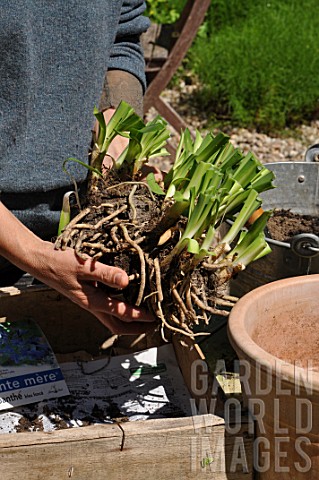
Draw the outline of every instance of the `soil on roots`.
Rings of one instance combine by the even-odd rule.
[[[119,267],[126,271],[130,280],[129,286],[120,293],[125,300],[137,306],[145,306],[151,310],[159,320],[163,330],[167,329],[194,337],[193,326],[202,320],[207,324],[212,314],[229,315],[229,309],[233,304],[231,299],[223,298],[219,291],[221,282],[215,270],[201,264],[194,266],[189,253],[185,252],[177,257],[170,255],[179,239],[186,220],[182,216],[176,224],[169,224],[166,213],[170,205],[163,202],[163,197],[152,194],[146,183],[138,181],[123,181],[116,177],[116,173],[110,171],[106,178],[95,179],[89,186],[87,196],[80,212],[74,217],[56,242],[56,248],[64,249],[68,247],[74,248],[78,256],[82,258],[89,256],[106,264]],[[103,286],[111,295],[119,295],[116,291]]]

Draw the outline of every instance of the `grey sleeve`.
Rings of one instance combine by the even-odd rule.
[[[122,5],[120,19],[114,44],[111,52],[108,70],[122,70],[134,76],[138,79],[142,86],[143,92],[146,89],[145,66],[143,50],[140,41],[140,35],[147,30],[150,24],[149,19],[142,15],[146,8],[144,0],[124,0]]]

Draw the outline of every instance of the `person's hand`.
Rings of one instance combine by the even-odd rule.
[[[108,295],[98,284],[104,284],[117,289],[121,289],[127,286],[129,282],[127,275],[122,269],[105,265],[90,258],[84,261],[77,257],[73,249],[56,250],[53,243],[44,241],[35,235],[25,226],[0,202],[0,216],[1,220],[0,239],[0,254],[23,271],[28,272],[34,277],[62,294],[97,317],[112,333],[121,334],[135,334],[142,333],[154,327],[154,319],[150,313],[142,309],[131,306]]]
[[[105,265],[90,258],[84,261],[77,257],[73,249],[62,250],[55,250],[53,245],[49,242],[43,242],[41,265],[35,265],[34,276],[93,314],[114,334],[135,334],[142,333],[154,327],[154,317],[147,311],[127,304],[108,295],[103,289],[99,287],[99,283],[118,289],[125,288],[129,282],[127,274],[119,268]]]

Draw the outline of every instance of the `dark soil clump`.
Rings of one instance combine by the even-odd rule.
[[[295,213],[290,210],[280,209],[276,209],[273,215],[268,222],[267,227],[271,238],[280,241],[287,242],[296,235],[304,233],[309,233],[319,235],[319,217],[317,216],[304,215]]]

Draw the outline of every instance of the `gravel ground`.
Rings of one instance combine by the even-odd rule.
[[[234,146],[239,148],[244,152],[252,151],[262,162],[267,163],[283,161],[303,161],[307,149],[314,144],[319,144],[319,121],[317,120],[307,125],[303,125],[294,131],[288,131],[281,137],[276,137],[243,128],[235,128],[229,127],[223,132],[229,135]],[[205,133],[205,112],[199,112],[185,101],[191,94],[191,87],[181,85],[179,90],[165,90],[162,94],[182,117],[191,130],[198,129],[200,132]],[[171,143],[176,146],[178,139],[176,133],[172,129],[172,136]],[[152,119],[156,113],[154,109],[151,109],[147,117]],[[163,162],[169,166],[169,159]],[[180,92],[182,89],[182,97]]]

